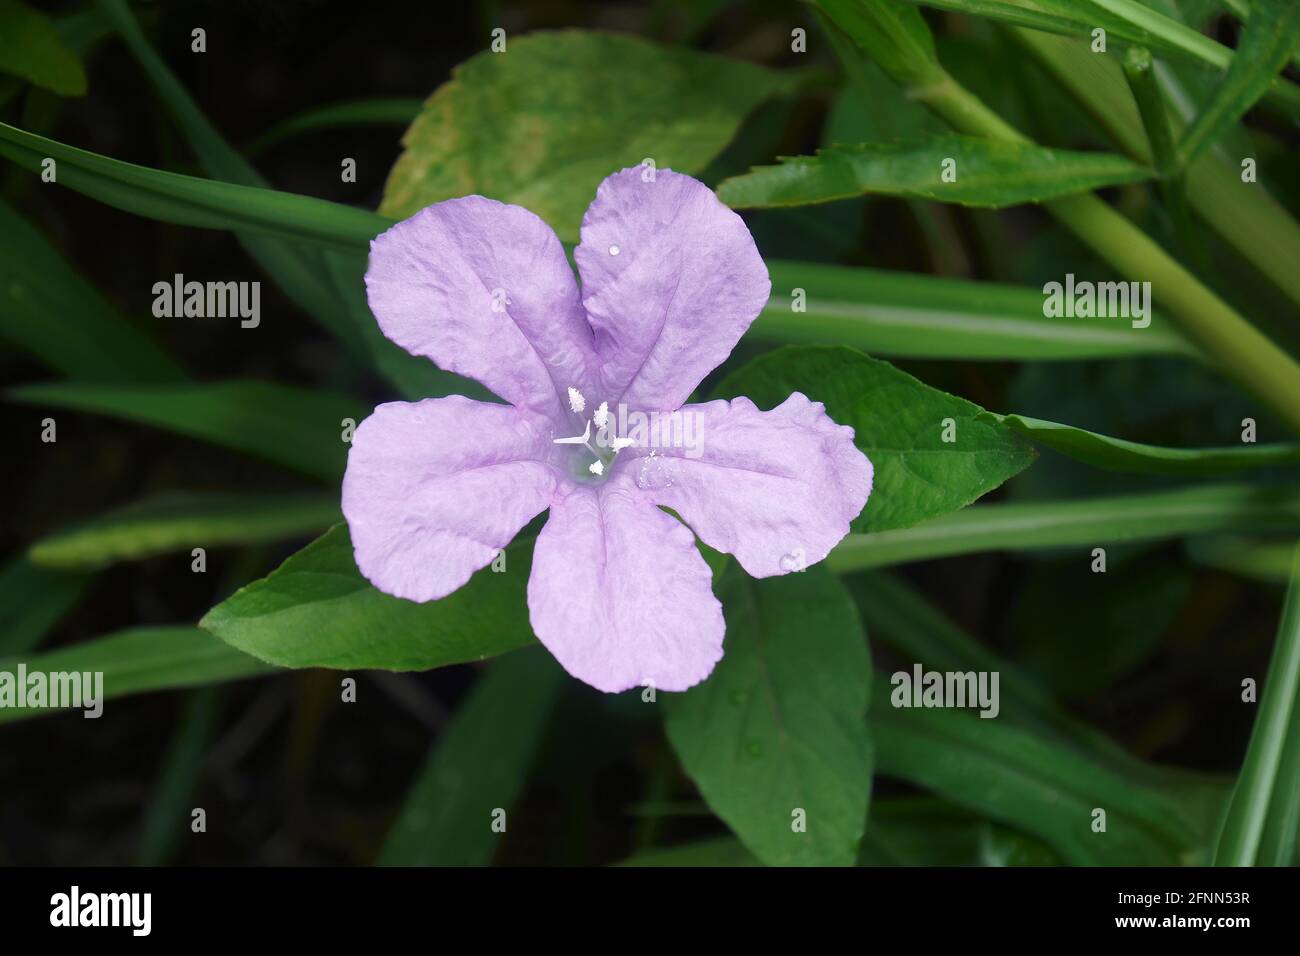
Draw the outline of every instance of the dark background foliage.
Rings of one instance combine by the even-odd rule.
[[[905,573],[957,622],[1061,693],[1074,711],[1146,759],[1232,774],[1238,768],[1254,712],[1240,706],[1238,675],[1263,675],[1276,622],[1278,589],[1185,562],[1180,543],[1112,551],[1105,597],[1077,558],[985,554],[914,565]],[[148,4],[136,9],[152,42],[214,123],[237,148],[304,107],[364,96],[426,96],[501,25],[511,33],[570,26],[617,30],[777,66],[791,65],[790,24],[815,29],[805,10],[785,4],[588,3],[224,2]],[[191,805],[208,810],[207,835],[178,834],[163,859],[182,864],[370,863],[431,745],[473,678],[470,665],[414,675],[360,674],[358,703],[341,705],[336,672],[288,672],[213,690],[218,713]],[[69,190],[43,189],[36,178],[7,165],[0,169],[4,195],[46,235],[78,270],[202,379],[249,377],[310,385],[346,386],[377,402],[392,396],[380,382],[356,378],[331,340],[263,280],[262,326],[254,337],[199,319],[154,320],[150,313],[152,283],[178,272],[222,280],[264,279],[230,233],[171,226],[122,213]],[[170,692],[116,700],[91,732],[78,714],[54,716],[0,728],[0,864],[124,863],[134,860],[171,740],[196,695]],[[570,681],[520,807],[549,825],[511,829],[497,862],[607,863],[647,844],[723,832],[680,772],[658,722]],[[90,416],[61,413],[58,444],[36,445],[40,409],[0,403],[0,429],[8,436],[0,553],[9,555],[61,526],[165,488],[274,489],[293,482],[276,468],[170,435]],[[1090,269],[1088,252],[1030,207],[1000,214],[939,206],[923,221],[905,201],[881,199],[746,216],[764,254],[1025,283]],[[1141,441],[1205,444],[1252,408],[1222,382],[1171,361],[1143,360],[1126,364],[898,363],[924,380],[994,409],[1024,411]],[[0,110],[3,120],[127,162],[203,175],[134,62],[112,38],[88,54],[89,96],[63,100],[32,90]],[[194,575],[180,555],[118,565],[99,574],[47,647],[142,624],[195,620],[239,585],[272,569],[303,542],[209,553],[208,574]],[[313,132],[258,156],[259,168],[277,188],[375,209],[387,171],[400,152],[398,127]],[[817,147],[831,102],[829,93],[759,109],[708,178]],[[1074,124],[1073,147],[1097,146],[1100,136],[1060,97],[1026,105],[987,67],[988,36],[933,16],[965,81],[1033,128]],[[1150,487],[1158,482],[1100,473],[1049,454],[997,495],[1023,499]],[[18,353],[0,352],[3,382],[39,381],[45,370]],[[339,183],[339,156],[357,158],[358,183]],[[209,52],[190,55],[189,30],[205,26]],[[994,216],[1013,245],[988,241]],[[1021,89],[1035,89],[1034,66],[1023,62]],[[816,43],[811,57],[832,71],[835,61]],[[892,669],[888,650],[874,646],[878,670]],[[878,782],[878,796],[906,790]],[[43,4],[58,13],[76,4]]]

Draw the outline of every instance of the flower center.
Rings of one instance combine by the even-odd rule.
[[[617,437],[613,434],[607,402],[602,402],[585,422],[584,429],[580,435],[553,439],[554,444],[572,446],[576,454],[571,458],[573,476],[578,480],[588,482],[603,480],[612,466],[619,451],[634,444],[633,439]],[[567,390],[570,409],[577,415],[582,415],[586,408],[586,399],[577,388],[570,386]]]

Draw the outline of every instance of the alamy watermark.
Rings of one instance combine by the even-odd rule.
[[[978,708],[980,718],[996,718],[1000,712],[999,671],[982,671],[950,672],[927,671],[917,662],[911,671],[897,671],[891,677],[891,704],[896,708]]]
[[[1052,281],[1043,285],[1043,315],[1050,318],[1065,317],[1129,318],[1133,328],[1147,328],[1151,322],[1151,282],[1123,281],[1093,282],[1088,280],[1076,281],[1073,273],[1067,273],[1064,283]]]
[[[103,672],[28,671],[26,663],[19,663],[11,670],[0,670],[0,708],[83,709],[85,719],[97,719],[103,714]]]
[[[197,282],[185,280],[183,274],[176,273],[172,282],[157,281],[151,289],[155,297],[152,310],[156,318],[176,318],[181,317],[214,318],[239,317],[241,328],[256,328],[260,323],[260,281]]]

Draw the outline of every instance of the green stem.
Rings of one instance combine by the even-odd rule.
[[[1087,193],[1044,202],[1045,209],[1127,278],[1149,282],[1156,297],[1164,303],[1181,329],[1227,372],[1277,414],[1288,427],[1300,434],[1300,366],[1123,216],[1093,194]],[[908,94],[918,99],[962,133],[1029,144],[1029,140],[946,74],[943,81],[910,90]]]

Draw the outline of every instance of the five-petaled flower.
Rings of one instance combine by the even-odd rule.
[[[770,296],[768,272],[743,221],[694,178],[662,169],[647,179],[637,166],[606,178],[584,218],[576,254],[581,291],[555,234],[537,215],[476,195],[433,204],[373,240],[366,280],[370,306],[385,335],[406,350],[479,382],[510,404],[485,403],[458,396],[379,405],[354,434],[341,498],[359,569],[379,590],[420,603],[441,598],[461,587],[534,517],[551,509],[535,545],[527,594],[532,630],[570,674],[608,693],[639,686],[681,691],[707,677],[721,656],[725,621],[695,535],[758,578],[795,571],[826,556],[865,505],[872,483],[872,465],[853,443],[853,429],[833,423],[822,406],[797,392],[768,412],[744,398],[684,405],[703,377],[725,360]],[[615,434],[618,408],[662,416],[695,416],[702,441],[692,455]],[[612,440],[592,445],[592,426]]]

